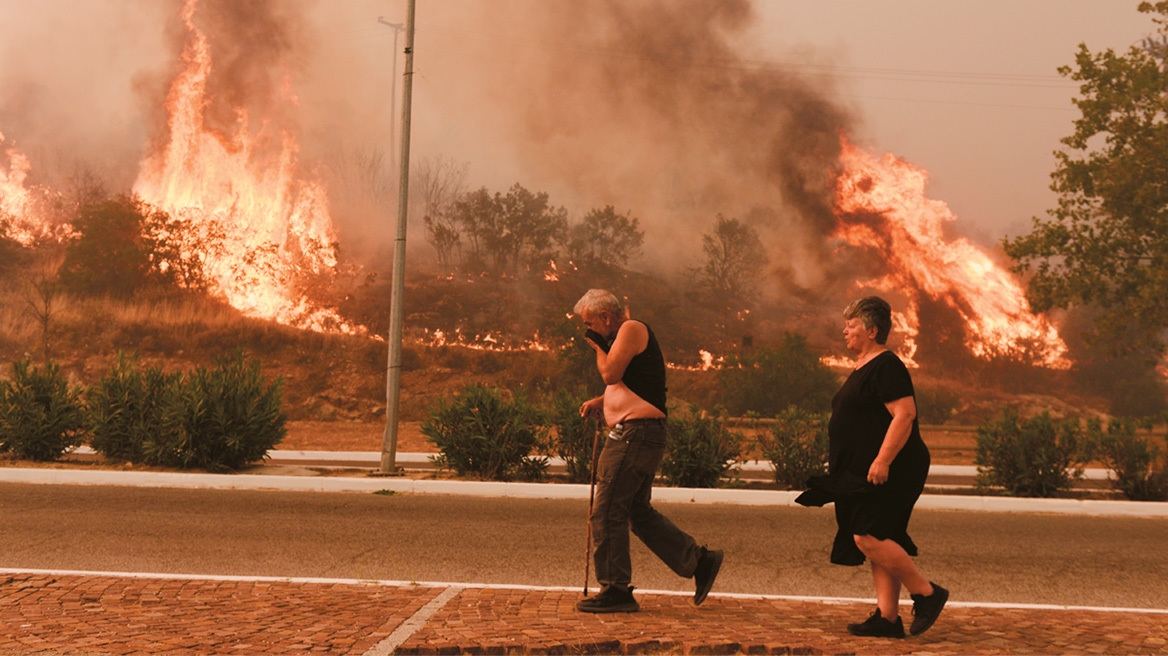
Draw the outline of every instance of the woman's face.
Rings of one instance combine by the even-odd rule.
[[[864,325],[862,319],[858,318],[846,319],[843,332],[846,348],[850,351],[857,354],[862,353],[866,347],[875,342],[875,338],[876,328],[867,329]]]

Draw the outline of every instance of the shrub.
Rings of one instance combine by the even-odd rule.
[[[987,420],[978,427],[975,462],[978,467],[978,485],[982,487],[1000,486],[1016,496],[1049,497],[1059,491],[1069,489],[1075,480],[1081,478],[1084,464],[1090,457],[1089,441],[1084,438],[1077,419],[1053,420],[1048,412],[1022,421],[1015,409],[1007,409],[999,420]]]
[[[1168,501],[1168,466],[1160,460],[1159,448],[1148,440],[1135,434],[1136,422],[1130,418],[1115,418],[1108,423],[1105,430],[1098,421],[1093,421],[1090,427],[1099,448],[1099,456],[1111,471],[1110,478],[1128,499],[1140,501]]]
[[[916,389],[915,399],[918,419],[921,424],[941,424],[948,420],[961,406],[961,396],[952,390],[942,387],[922,387]]]
[[[826,474],[828,455],[827,415],[810,413],[795,406],[790,406],[775,418],[775,422],[769,431],[760,435],[759,440],[763,458],[770,460],[776,483],[789,489],[805,487],[807,479],[816,475]]]
[[[538,482],[543,480],[546,477],[549,466],[549,460],[545,457],[534,457],[530,456],[521,460],[516,470],[516,478],[522,481]]]
[[[574,392],[562,389],[556,391],[552,397],[548,421],[556,434],[551,440],[551,450],[555,455],[564,460],[568,477],[571,482],[582,483],[590,482],[593,450],[598,428],[596,419],[585,419],[579,415],[579,406],[590,397],[586,389],[581,387]]]
[[[762,416],[774,416],[790,405],[794,405],[810,412],[822,412],[829,409],[831,400],[838,386],[835,376],[819,359],[818,355],[810,349],[802,335],[787,333],[779,348],[761,348],[752,353],[730,358],[719,374],[724,399],[730,412],[740,416],[752,411]]]
[[[100,379],[88,392],[88,406],[91,428],[90,444],[96,451],[109,458],[144,464],[168,464],[159,460],[160,452],[159,444],[172,443],[178,439],[179,423],[179,404],[183,377],[177,373],[164,373],[160,367],[139,369],[136,357],[119,353],[117,362],[111,371]]]
[[[232,357],[220,357],[212,369],[199,367],[187,374],[180,389],[177,411],[178,431],[146,443],[145,457],[154,462],[185,468],[202,468],[212,471],[233,470],[266,457],[266,453],[286,436],[286,417],[282,410],[280,391],[283,385],[282,376],[269,385],[261,373],[258,360],[247,360],[241,352]]]
[[[146,285],[161,281],[163,277],[158,268],[158,244],[150,236],[150,225],[165,222],[164,214],[152,211],[136,198],[121,197],[86,204],[81,207],[74,225],[76,236],[69,244],[61,271],[61,281],[68,290],[81,294],[98,294],[127,297]]]
[[[441,452],[433,459],[438,465],[452,469],[460,475],[472,475],[491,480],[509,480],[519,473],[532,450],[546,443],[547,429],[543,427],[541,413],[518,394],[507,400],[504,391],[473,382],[464,387],[452,401],[439,400],[422,424],[421,431]]]
[[[741,453],[743,437],[740,433],[727,429],[725,416],[703,416],[695,406],[691,406],[691,417],[670,420],[668,446],[660,469],[661,473],[671,485],[686,487],[716,487],[721,479],[731,468]]]
[[[0,450],[10,451],[19,458],[41,461],[57,460],[67,450],[80,444],[85,426],[85,416],[80,387],[70,387],[56,364],[48,363],[43,368],[31,366],[28,360],[13,362],[11,381],[0,381]]]

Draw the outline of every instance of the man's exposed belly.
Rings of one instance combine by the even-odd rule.
[[[636,394],[622,382],[606,386],[604,394],[604,415],[607,426],[612,426],[625,420],[644,418],[664,418],[666,415],[653,405]]]

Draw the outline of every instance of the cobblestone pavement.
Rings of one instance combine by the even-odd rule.
[[[870,609],[861,604],[713,596],[697,609],[686,596],[640,593],[641,613],[591,616],[573,610],[580,592],[554,590],[263,580],[233,580],[28,573],[0,575],[0,654],[188,654],[211,655],[282,654],[521,654],[525,653],[864,654],[1168,654],[1168,614],[1058,609],[971,607],[951,605],[929,633],[904,640],[859,639],[845,633],[844,624],[865,618]]]

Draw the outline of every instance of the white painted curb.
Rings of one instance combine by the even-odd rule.
[[[335,492],[375,492],[383,490],[409,494],[436,494],[512,498],[589,499],[589,486],[581,484],[562,484],[408,479],[391,477],[375,478],[238,474],[135,472],[100,470],[20,468],[0,468],[0,482],[19,483],[148,487]],[[1149,502],[942,495],[925,494],[916,504],[918,509],[994,512],[1027,512],[1099,516],[1168,517],[1168,502]],[[654,501],[664,502],[769,506],[792,506],[800,491],[791,491],[658,487],[653,490]]]
[[[272,450],[267,453],[269,460],[284,462],[327,462],[336,466],[380,468],[381,453],[374,451],[325,451],[303,450]],[[976,466],[948,465],[934,465],[930,467],[930,475],[949,477],[976,477],[978,473]],[[397,465],[428,465],[431,461],[431,457],[438,454],[413,452],[402,452],[394,454]],[[739,462],[739,468],[744,471],[772,471],[769,461],[752,460]],[[1108,470],[1099,468],[1089,468],[1084,471],[1084,480],[1108,480]],[[548,460],[550,467],[565,467],[565,460],[551,456]],[[73,452],[79,454],[93,455],[97,453],[88,446],[79,446]]]

